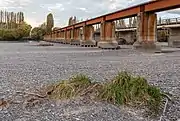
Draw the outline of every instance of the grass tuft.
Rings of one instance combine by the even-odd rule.
[[[158,112],[162,101],[162,95],[161,91],[157,87],[151,86],[148,83],[146,79],[139,76],[133,76],[126,72],[119,72],[117,76],[110,81],[103,84],[99,83],[92,83],[91,79],[84,75],[80,74],[72,77],[68,80],[64,81],[62,81],[54,86],[54,90],[50,93],[50,97],[56,99],[70,99],[79,96],[86,96],[88,95],[94,99],[97,99],[101,101],[106,101],[113,104],[118,105],[142,106],[146,106],[152,111],[156,113]]]
[[[157,87],[151,86],[148,84],[147,80],[141,77],[136,77],[132,76],[126,72],[122,72],[118,74],[112,81],[105,84],[98,96],[99,98],[100,99],[106,101],[110,103],[121,105],[124,104],[124,105],[139,106],[148,106],[150,110],[154,111],[156,114],[159,109],[162,99],[162,95],[160,91]]]
[[[88,87],[91,83],[90,77],[89,79],[87,76],[80,74],[81,75],[77,75],[72,77],[68,80],[61,81],[60,83],[56,84],[55,83],[55,88],[51,93],[50,97],[56,99],[69,99],[73,98],[77,96],[79,96],[80,92],[84,89]]]

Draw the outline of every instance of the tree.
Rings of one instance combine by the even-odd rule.
[[[75,15],[74,17],[70,17],[68,21],[68,25],[72,25],[77,23],[77,19]]]
[[[0,36],[2,40],[12,40],[10,41],[15,40],[19,40],[23,38],[24,37],[28,37],[30,33],[31,29],[31,25],[26,24],[28,23],[22,22],[21,25],[20,24],[18,28],[8,29],[3,29],[5,28],[1,29],[0,30]]]
[[[32,29],[31,34],[31,38],[33,38],[35,40],[39,40],[43,39],[44,32],[42,28],[40,27],[36,27]]]
[[[42,40],[44,35],[46,34],[46,27],[47,27],[45,22],[40,25],[38,26],[40,27],[36,27],[32,29],[31,34],[31,38],[33,38],[35,40]]]
[[[46,20],[47,24],[46,22],[47,27],[46,25],[46,31],[47,33],[51,32],[53,27],[54,27],[54,20],[52,12],[51,14],[50,12],[47,16],[47,22]]]

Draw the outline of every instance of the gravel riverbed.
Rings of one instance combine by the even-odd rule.
[[[41,87],[61,80],[66,79],[75,74],[80,73],[86,74],[96,81],[102,82],[112,78],[120,71],[124,71],[125,70],[134,74],[143,76],[148,80],[150,84],[155,85],[161,88],[161,90],[169,93],[173,95],[172,101],[168,103],[166,112],[163,118],[163,121],[177,121],[180,117],[180,50],[172,53],[164,53],[156,54],[139,52],[131,49],[123,48],[119,50],[101,50],[97,48],[84,48],[67,45],[55,44],[55,46],[47,47],[33,46],[35,43],[6,43],[0,42],[0,99],[4,98],[6,99],[10,98],[18,91],[32,91]],[[82,99],[77,99],[69,101],[61,101],[43,100],[42,103],[29,108],[25,108],[20,104],[11,104],[8,108],[0,109],[0,121],[72,121],[145,121],[145,120],[149,121],[148,117],[141,117],[137,112],[129,110],[124,107],[119,107],[100,102],[86,101]],[[14,100],[20,101],[24,100],[24,97],[19,96]]]

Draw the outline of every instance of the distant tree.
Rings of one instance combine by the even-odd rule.
[[[68,25],[72,25],[72,19],[74,18],[70,17],[68,21]]]
[[[77,23],[77,19],[75,15],[74,17],[70,17],[68,21],[68,25],[72,25],[76,23]]]
[[[40,27],[36,27],[32,29],[31,34],[31,38],[33,38],[33,39],[38,41],[43,39],[43,37],[46,33],[47,26],[45,22],[40,25],[38,26]]]
[[[43,35],[44,35],[43,31],[45,31],[40,27],[36,27],[32,29],[31,34],[31,38],[33,38],[33,39],[38,41],[43,39]]]
[[[53,14],[51,13],[47,15],[46,26],[47,24],[46,29],[47,34],[48,33],[51,32],[53,27],[54,27],[54,21]]]

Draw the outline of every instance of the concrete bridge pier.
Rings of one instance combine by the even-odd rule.
[[[72,36],[74,38],[71,39],[71,43],[69,44],[74,45],[80,45],[80,28],[75,29],[71,30],[73,31]]]
[[[71,30],[66,30],[65,32],[66,34],[64,44],[70,44],[71,40]]]
[[[60,38],[59,33],[58,31],[54,33],[56,34],[55,42],[59,42],[60,39],[59,36]]]
[[[178,27],[174,27],[170,29],[170,34],[168,42],[168,46],[178,48],[180,48],[180,28]]]
[[[98,47],[104,49],[117,49],[118,47],[118,43],[115,39],[115,23],[113,22],[105,22],[105,21],[101,23],[101,27],[100,29],[101,35],[101,39],[98,43]]]
[[[157,52],[161,52],[161,48],[158,44],[157,39],[157,15],[154,13],[148,13],[142,12],[138,14],[137,19],[138,19],[137,22],[137,40],[134,44],[133,46],[135,49],[139,49],[147,51]]]
[[[63,37],[63,31],[59,31],[58,38],[58,42],[61,43],[62,43]]]
[[[51,41],[54,42],[56,38],[56,33],[54,32],[52,32],[52,37]]]
[[[52,37],[52,34],[48,34],[46,40],[47,41],[51,41]]]
[[[96,42],[93,38],[94,31],[94,27],[91,25],[86,26],[88,25],[84,25],[83,28],[83,36],[81,41],[80,39],[80,46],[88,47],[92,47],[96,46]]]
[[[61,43],[64,44],[66,43],[67,35],[67,30],[63,30],[62,34],[62,38]]]

